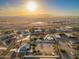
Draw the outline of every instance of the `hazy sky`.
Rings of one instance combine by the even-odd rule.
[[[34,0],[38,3],[39,7],[39,10],[37,10],[38,15],[40,13],[50,13],[54,15],[61,16],[69,16],[67,15],[72,16],[79,16],[79,0]],[[27,6],[25,6],[27,2],[27,0],[0,0],[0,16],[7,16],[5,15],[9,16],[13,16],[16,15],[14,16],[19,15],[24,15],[31,14],[30,12],[29,14],[25,7]],[[30,0],[28,0],[28,1],[29,1]]]

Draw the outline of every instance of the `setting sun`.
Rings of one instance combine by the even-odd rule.
[[[29,1],[28,3],[27,1],[26,8],[27,10],[32,12],[37,10],[37,3],[33,1]]]

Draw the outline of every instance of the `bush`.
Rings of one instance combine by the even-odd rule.
[[[59,50],[63,53],[66,51],[63,49]]]

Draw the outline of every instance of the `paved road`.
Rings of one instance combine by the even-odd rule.
[[[62,52],[63,59],[72,59],[67,52],[63,53]]]
[[[68,38],[65,36],[63,36],[59,42],[59,49],[61,49],[61,48],[65,50],[67,52],[63,53],[61,51],[62,59],[72,59],[71,52],[71,48],[69,48],[68,44],[67,46]]]

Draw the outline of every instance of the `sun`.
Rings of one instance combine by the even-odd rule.
[[[30,1],[26,3],[26,8],[27,10],[32,12],[37,10],[38,5],[37,4],[37,3],[33,1]]]

